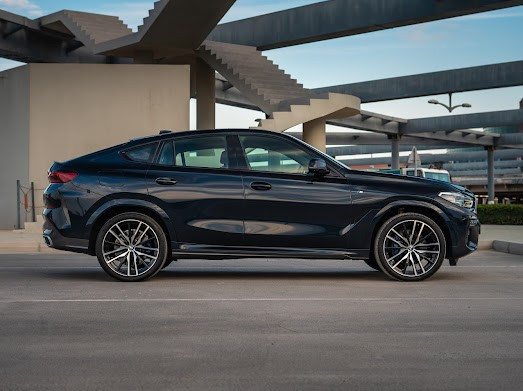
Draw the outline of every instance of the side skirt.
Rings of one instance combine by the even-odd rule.
[[[228,246],[206,245],[187,244],[173,243],[172,257],[179,259],[227,259],[250,258],[287,258],[310,259],[338,259],[342,260],[353,259],[367,259],[369,256],[369,249],[356,249],[349,251],[345,250],[298,248],[285,248]]]

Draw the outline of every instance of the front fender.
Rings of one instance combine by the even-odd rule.
[[[439,206],[428,200],[404,199],[402,200],[395,200],[388,203],[380,209],[371,209],[354,224],[352,232],[365,232],[365,234],[357,235],[349,235],[349,248],[370,249],[372,244],[373,235],[369,234],[374,232],[378,226],[386,216],[390,215],[391,211],[403,208],[407,210],[418,209],[424,209],[430,211],[437,216],[445,226],[441,228],[449,235],[451,244],[456,243],[456,238],[459,234],[454,228],[456,224],[452,224],[451,217],[440,208]],[[454,217],[460,219],[462,213]]]
[[[381,220],[381,218],[389,212],[389,211],[403,207],[408,208],[408,207],[423,208],[429,209],[433,211],[448,224],[450,221],[447,215],[443,211],[443,210],[436,205],[432,203],[427,201],[417,200],[398,200],[392,202],[388,204],[376,213],[374,220],[376,223]]]

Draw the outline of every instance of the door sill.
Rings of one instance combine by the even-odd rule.
[[[172,256],[179,259],[188,258],[229,259],[246,258],[289,258],[312,259],[362,259],[358,251],[354,252],[345,250],[329,249],[291,248],[287,248],[232,246],[206,245],[189,244],[183,243],[173,247]]]

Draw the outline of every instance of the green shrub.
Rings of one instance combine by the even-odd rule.
[[[484,204],[480,204],[478,207],[478,216],[481,224],[512,225],[523,225],[523,205],[519,204],[490,204],[492,205]]]

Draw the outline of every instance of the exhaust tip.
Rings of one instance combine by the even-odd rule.
[[[53,243],[51,238],[49,236],[45,235],[43,235],[43,237],[45,244],[49,247],[53,247]]]

